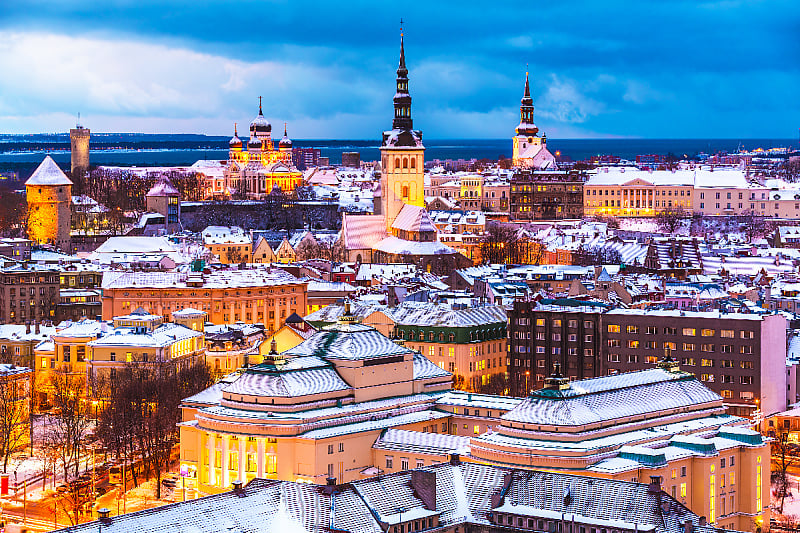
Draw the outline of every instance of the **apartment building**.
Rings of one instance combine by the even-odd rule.
[[[395,336],[405,341],[406,346],[423,354],[442,369],[454,374],[457,387],[476,392],[490,383],[492,375],[506,373],[507,333],[507,319],[505,310],[500,305],[483,305],[465,308],[442,304],[406,302],[389,311],[396,324]]]
[[[45,265],[25,263],[6,263],[0,270],[0,323],[13,324],[30,324],[55,319],[57,305],[59,301],[59,272],[57,268]]]
[[[610,307],[606,304],[599,302],[571,300],[567,299],[537,301],[519,298],[515,300],[509,321],[509,361],[508,370],[512,395],[525,396],[532,390],[540,389],[557,363],[563,372],[573,380],[591,378],[600,375],[602,346],[601,317]]]
[[[716,311],[700,312],[668,310],[616,309],[604,314],[601,320],[603,337],[602,374],[608,374],[653,368],[666,353],[678,362],[684,371],[693,373],[699,380],[722,397],[731,414],[750,417],[758,409],[766,415],[784,411],[787,405],[786,350],[786,320],[782,315],[741,314]]]
[[[553,220],[581,218],[584,212],[583,187],[585,178],[581,173],[564,171],[536,172],[528,170],[515,173],[511,179],[510,192],[510,216],[517,220]]]

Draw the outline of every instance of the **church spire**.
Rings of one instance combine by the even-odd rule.
[[[534,125],[534,107],[532,98],[530,94],[529,77],[528,71],[526,71],[524,94],[521,100],[520,111],[520,123],[516,129],[517,133],[521,135],[535,136],[538,132],[538,128]]]
[[[400,56],[399,65],[397,70],[396,91],[394,98],[394,110],[393,129],[398,130],[411,130],[413,127],[413,122],[411,116],[411,98],[408,89],[408,70],[405,63],[404,44],[404,37],[401,18],[401,31]]]

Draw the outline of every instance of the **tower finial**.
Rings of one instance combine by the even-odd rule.
[[[528,66],[526,63],[526,77],[524,95],[525,98],[530,98],[529,77]]]
[[[262,106],[262,96],[259,96],[259,115],[263,115]]]
[[[235,135],[233,136],[238,137],[238,126],[236,122],[234,123],[235,129]]]
[[[286,137],[288,136],[287,131],[287,122],[285,122],[284,125],[284,137]]]

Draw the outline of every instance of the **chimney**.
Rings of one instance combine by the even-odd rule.
[[[688,519],[684,522],[683,527],[683,533],[693,533],[693,524],[691,520]]]
[[[331,495],[335,492],[337,484],[337,477],[326,477],[326,484],[323,489],[323,493],[326,495]]]
[[[107,524],[111,522],[110,513],[110,509],[104,507],[97,510],[99,520],[104,523]]]
[[[460,465],[460,455],[457,453],[453,453],[449,455],[449,464],[453,466],[457,466]]]
[[[661,476],[651,475],[650,478],[650,483],[647,491],[651,494],[659,494],[661,491]]]
[[[243,482],[239,479],[232,481],[233,490],[234,494],[241,495],[244,493],[243,488]]]
[[[34,323],[35,325],[35,334],[39,334],[40,332],[40,325],[39,321],[35,321]]]
[[[700,517],[699,518],[699,526],[706,526],[707,524],[707,520],[706,516],[702,516]]]
[[[411,472],[411,484],[415,496],[421,500],[425,509],[432,510],[436,510],[436,472],[425,470],[416,469]]]
[[[26,321],[26,334],[30,334],[31,330],[30,326],[30,322],[28,321]]]

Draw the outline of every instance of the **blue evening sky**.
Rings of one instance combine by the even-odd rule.
[[[257,0],[219,1],[189,0],[150,0],[60,1],[29,0],[22,2],[0,2],[0,133],[66,131],[80,111],[84,125],[96,131],[126,131],[228,134],[239,121],[241,134],[257,111],[257,96],[265,96],[264,113],[278,131],[287,121],[291,138],[376,138],[390,126],[399,40],[399,19],[403,17],[415,124],[429,138],[500,138],[512,135],[528,63],[537,125],[552,138],[609,137],[688,138],[797,138],[800,121],[800,0],[698,2],[693,0],[517,1],[429,1],[425,2]]]

